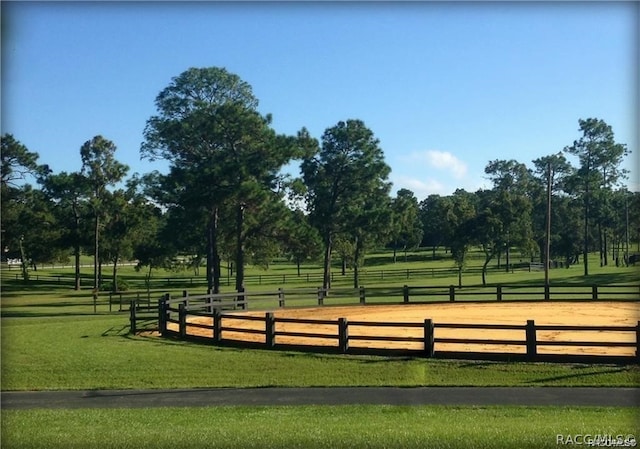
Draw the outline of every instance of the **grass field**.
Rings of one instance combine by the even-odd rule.
[[[141,335],[129,336],[127,313],[109,313],[108,296],[101,295],[94,315],[91,290],[73,291],[67,285],[35,280],[27,285],[15,280],[15,270],[2,272],[1,326],[2,338],[2,390],[113,389],[146,388],[313,386],[639,386],[640,368],[636,365],[529,364],[435,360],[365,356],[348,356],[220,348]],[[272,447],[452,447],[556,447],[556,434],[637,433],[637,409],[544,407],[529,409],[514,407],[402,407],[352,406],[348,407],[215,407],[198,409],[110,410],[2,411],[2,447],[20,448],[103,448],[226,447],[233,448]],[[597,267],[593,263],[593,276],[583,279],[580,266],[552,271],[552,281],[566,283],[639,283],[636,268]],[[374,269],[451,266],[450,260],[388,263],[388,255],[376,254],[368,267]],[[493,272],[488,278],[491,283],[531,284],[542,281],[542,272],[517,271],[513,273]],[[458,283],[454,276],[409,281],[382,280],[370,286],[419,285],[446,285]],[[133,285],[143,285],[143,275],[126,266],[121,273]],[[184,276],[186,283],[172,286],[175,295],[188,286],[190,273],[157,273],[158,278]],[[72,269],[40,268],[39,275],[71,276]],[[294,276],[295,267],[282,263],[273,265],[269,271]],[[270,290],[279,287],[275,284],[251,287]],[[160,286],[151,292],[154,297],[167,290]],[[479,283],[471,275],[464,283]],[[351,285],[348,274],[342,285]],[[251,267],[249,273],[265,272]]]
[[[640,369],[633,365],[600,365],[453,361],[371,356],[349,356],[225,348],[140,336],[129,336],[126,316],[23,318],[2,319],[2,390],[110,389],[145,388],[316,386],[457,386],[635,386],[640,375]]]
[[[523,448],[527,449],[556,448],[558,435],[633,435],[637,436],[636,410],[629,408],[561,408],[487,407],[312,406],[281,407],[227,407],[102,410],[69,410],[5,411],[2,415],[2,446],[14,449],[40,448],[101,449],[227,448],[231,449],[298,448],[302,449],[365,448],[423,449],[428,448]]]

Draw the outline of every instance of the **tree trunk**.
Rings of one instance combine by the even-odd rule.
[[[75,270],[75,281],[74,290],[81,290],[80,262],[80,246],[77,239],[75,240],[74,247]]]
[[[490,261],[494,256],[494,254],[487,254],[485,258],[485,261],[482,268],[482,285],[486,287],[486,273],[488,265]]]
[[[461,288],[462,288],[462,267],[458,267],[458,287]]]
[[[152,264],[149,264],[149,268],[145,281],[147,289],[148,294],[149,294],[150,288],[150,282],[152,270]]]
[[[99,289],[100,282],[99,277],[99,253],[98,255],[99,247],[99,218],[97,213],[96,213],[94,225],[94,290],[97,292]]]
[[[509,272],[510,262],[510,249],[509,245],[507,245],[506,250],[506,265],[505,272],[507,273]]]
[[[236,222],[236,278],[235,287],[236,291],[242,291],[244,288],[244,249],[242,233],[244,218],[244,205],[240,204],[237,209]]]
[[[589,170],[587,170],[587,179],[585,192],[584,231],[583,254],[584,276],[588,276],[588,226],[589,204],[589,184],[588,180]]]
[[[75,270],[75,281],[74,290],[81,290],[80,262],[80,237],[79,233],[80,223],[80,218],[75,200],[73,204],[74,222],[74,248]]]
[[[297,275],[299,278],[301,274],[301,259],[298,255],[298,257],[296,257]]]
[[[114,259],[112,277],[112,289],[113,293],[118,292],[117,273],[117,264],[118,258],[117,255]]]
[[[604,266],[608,266],[608,241],[607,230],[606,225],[603,230],[603,248],[604,262]]]
[[[397,258],[397,243],[398,242],[394,241],[393,248],[393,262],[395,265]]]
[[[323,283],[322,288],[327,292],[330,287],[331,283],[331,275],[330,270],[331,260],[332,244],[332,240],[330,235],[325,236],[325,247],[323,265]]]
[[[602,227],[600,222],[598,222],[598,242],[599,254],[600,264],[601,268],[604,264],[603,247],[603,238]]]
[[[22,236],[19,240],[19,246],[21,261],[21,265],[23,280],[25,282],[29,280],[29,276],[27,267],[25,251],[24,252],[23,240]]]
[[[361,240],[356,237],[355,248],[354,258],[354,262],[353,269],[354,267],[353,285],[355,289],[359,288],[359,262],[361,254],[362,248]]]
[[[207,280],[208,290],[209,290],[216,294],[220,292],[220,260],[217,247],[218,208],[215,207],[211,210],[209,219],[207,237]]]

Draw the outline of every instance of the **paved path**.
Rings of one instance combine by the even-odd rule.
[[[250,406],[273,405],[336,405],[359,404],[420,405],[509,405],[537,406],[552,405],[583,406],[640,406],[640,388],[611,388],[499,387],[318,387],[313,388],[221,388],[169,390],[100,390],[78,391],[14,392],[1,392],[0,397],[1,409],[60,408],[136,408],[145,407],[246,405]]]

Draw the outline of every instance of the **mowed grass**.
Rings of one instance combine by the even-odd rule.
[[[636,386],[640,377],[640,368],[636,365],[605,365],[487,362],[432,360],[415,357],[395,357],[339,355],[216,347],[143,335],[129,336],[127,315],[111,316],[86,316],[43,318],[3,318],[2,323],[2,390],[49,390],[217,387],[322,386],[625,386]]]
[[[120,389],[189,388],[196,387],[351,386],[639,386],[640,368],[636,365],[598,365],[454,361],[413,358],[330,355],[294,352],[222,348],[128,333],[127,313],[109,313],[108,295],[100,295],[95,316],[90,288],[75,293],[67,286],[50,281],[35,281],[26,285],[15,279],[15,271],[2,273],[1,327],[2,335],[1,390]],[[3,410],[1,446],[11,448],[344,448],[557,448],[557,435],[593,434],[638,434],[637,409],[578,407],[523,407],[351,406],[159,408],[149,409]],[[598,284],[637,283],[637,271],[633,268],[598,267],[592,263],[592,276],[583,279],[580,266],[552,271],[553,282]],[[425,253],[410,254],[410,262],[389,263],[389,253],[373,254],[364,269],[371,270],[434,267],[452,268],[452,262],[444,256],[430,263]],[[457,277],[431,277],[419,279],[379,279],[377,273],[364,284],[373,287],[457,284]],[[493,272],[488,277],[489,283],[541,284],[543,272]],[[184,284],[159,286],[151,292],[154,298],[169,290],[177,296],[183,288],[202,292],[203,287],[190,288],[192,273],[157,272],[156,278],[184,276]],[[296,267],[278,262],[268,272],[249,266],[248,274],[277,273],[292,277]],[[247,289],[267,291],[283,288],[318,285],[285,284],[249,285]],[[129,267],[121,270],[121,274],[135,285],[142,285],[142,275]],[[42,275],[72,275],[71,269],[40,269]],[[479,284],[479,275],[463,276],[464,285]],[[351,286],[349,273],[335,285]],[[308,272],[317,272],[320,267],[310,266]],[[117,302],[110,305],[117,311]]]
[[[428,448],[557,448],[559,437],[582,435],[638,436],[637,410],[632,408],[558,407],[532,407],[354,406],[280,406],[276,407],[219,407],[195,408],[113,409],[2,411],[2,447],[17,449],[37,448],[100,449],[226,448],[231,449],[298,448],[302,449],[367,448],[423,449]]]

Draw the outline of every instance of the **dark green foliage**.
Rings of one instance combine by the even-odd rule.
[[[601,259],[603,251],[602,236],[603,218],[610,189],[617,184],[619,180],[626,177],[627,172],[619,167],[623,159],[628,154],[628,150],[625,144],[616,143],[612,127],[602,120],[594,118],[579,121],[580,131],[583,135],[570,146],[565,147],[564,151],[578,157],[580,165],[572,182],[574,192],[582,197],[583,207],[583,246],[584,276],[588,275],[588,255],[590,248],[590,228],[593,221],[597,221]]]
[[[323,288],[329,288],[331,281],[330,272],[331,258],[334,240],[340,234],[344,234],[355,242],[355,260],[359,257],[358,252],[362,252],[367,233],[375,234],[377,230],[373,228],[379,225],[378,219],[368,222],[366,218],[368,213],[379,214],[372,209],[381,205],[380,201],[376,200],[365,205],[365,200],[372,197],[378,200],[388,195],[389,185],[387,181],[390,169],[384,160],[383,152],[372,132],[359,120],[348,120],[328,129],[323,133],[321,148],[312,142],[307,142],[308,153],[301,164],[303,180],[307,188],[306,200],[311,222],[318,230],[322,238],[324,247],[324,275]]]

